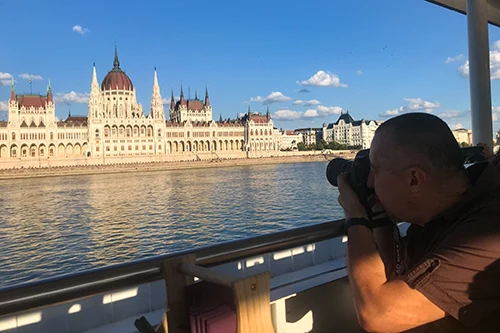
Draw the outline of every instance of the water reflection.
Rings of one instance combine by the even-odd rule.
[[[327,183],[325,176],[326,162],[190,170],[32,179],[1,181],[0,188],[3,195],[0,201],[0,240],[1,244],[0,261],[2,267],[1,286],[85,269],[237,239],[264,234],[342,217],[338,206],[336,190]]]

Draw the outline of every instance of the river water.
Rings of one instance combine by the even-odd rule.
[[[138,173],[90,175],[0,181],[0,287],[127,261],[253,236],[266,234],[291,228],[329,221],[344,216],[337,202],[338,191],[326,181],[325,172],[327,162],[320,162],[164,171]]]

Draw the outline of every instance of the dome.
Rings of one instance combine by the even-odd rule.
[[[130,79],[125,72],[121,70],[116,48],[115,49],[114,68],[110,71],[108,73],[104,78],[101,85],[101,90],[124,90],[133,91],[133,85]]]

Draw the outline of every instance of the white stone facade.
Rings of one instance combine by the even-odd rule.
[[[328,124],[323,124],[323,139],[327,142],[336,141],[336,142],[350,146],[360,146],[364,149],[370,148],[371,142],[373,139],[375,132],[379,125],[377,121],[373,120],[363,120],[355,121],[349,113],[342,113],[336,123]]]
[[[207,89],[204,103],[195,96],[195,100],[184,100],[183,93],[177,104],[172,98],[170,112],[171,120],[165,120],[164,109],[156,69],[154,73],[151,105],[149,115],[144,115],[141,104],[136,101],[136,90],[128,76],[120,68],[117,54],[115,50],[114,68],[108,73],[99,87],[95,65],[94,65],[87,117],[70,116],[63,121],[57,121],[50,83],[46,95],[17,95],[13,83],[8,111],[8,122],[0,122],[0,161],[11,160],[22,166],[22,161],[31,161],[26,165],[33,165],[33,159],[40,161],[39,165],[74,165],[76,160],[81,164],[82,158],[92,160],[91,164],[107,163],[126,156],[128,162],[144,161],[142,157],[167,156],[163,160],[185,160],[182,154],[205,152],[212,155],[249,152],[269,153],[279,151],[280,143],[279,131],[274,129],[269,110],[266,116],[250,112],[241,119],[217,122],[212,119],[212,112]],[[59,160],[51,164],[49,160]],[[59,161],[66,158],[67,163]]]
[[[281,137],[281,149],[290,149],[294,150],[298,149],[297,145],[299,142],[303,142],[303,135],[290,130],[286,130],[282,132]]]

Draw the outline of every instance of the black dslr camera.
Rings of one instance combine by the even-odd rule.
[[[347,173],[347,179],[350,186],[356,193],[361,203],[365,208],[365,209],[371,219],[371,208],[368,202],[368,198],[374,194],[374,190],[367,187],[367,181],[370,171],[369,148],[358,152],[353,160],[348,160],[341,158],[335,158],[329,162],[326,171],[326,177],[330,184],[337,187],[337,178],[340,173]],[[477,146],[461,148],[464,164],[470,164],[480,162],[487,161],[483,151],[483,147]]]
[[[367,181],[370,171],[369,148],[358,152],[353,160],[348,160],[341,158],[335,158],[329,162],[326,171],[326,177],[330,184],[336,187],[338,186],[337,179],[338,175],[342,173],[347,173],[347,179],[350,186],[356,193],[361,203],[365,208],[371,218],[371,208],[368,203],[368,199],[374,192],[374,190],[367,187]]]

